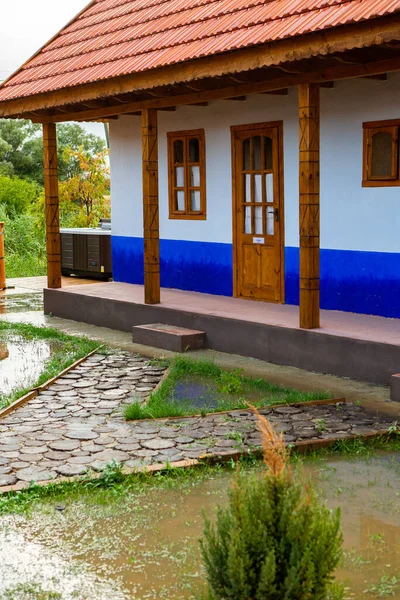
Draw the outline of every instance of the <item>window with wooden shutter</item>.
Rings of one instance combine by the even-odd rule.
[[[205,162],[205,141],[204,130],[187,131],[168,133],[169,195],[169,219],[206,219],[206,185]]]
[[[400,185],[399,156],[399,132],[400,120],[396,121],[387,121],[368,123],[363,124],[364,133],[363,150],[363,186],[368,187],[373,187],[396,186]]]

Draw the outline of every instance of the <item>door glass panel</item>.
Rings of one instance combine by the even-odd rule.
[[[251,234],[252,232],[252,209],[250,206],[246,206],[244,216],[245,214],[245,219],[244,228],[245,234]]]
[[[267,228],[266,226],[267,231],[267,235],[274,235],[274,227],[275,223],[274,218],[274,211],[273,207],[267,207],[266,210],[266,220]]]
[[[392,176],[392,154],[393,150],[392,139],[392,134],[388,132],[378,132],[372,136],[372,146],[371,169],[371,176],[377,177]]]
[[[261,170],[261,137],[256,135],[253,139],[253,153],[254,159],[253,157],[254,165],[254,170]]]
[[[174,162],[179,164],[183,164],[184,160],[184,148],[183,141],[181,140],[176,140],[174,143]]]
[[[200,191],[193,191],[192,189],[191,194],[191,211],[200,211]]]
[[[243,170],[250,170],[250,139],[247,139],[243,141]]]
[[[264,231],[263,230],[263,222],[262,213],[263,209],[262,206],[258,206],[256,207],[255,208],[255,234],[258,235],[263,235]]]
[[[175,187],[184,187],[184,167],[175,167]]]
[[[193,187],[200,187],[200,167],[198,166],[191,166],[190,169],[190,186]]]
[[[195,138],[191,138],[189,142],[189,162],[192,163],[199,163],[200,161],[200,147],[199,140]]]
[[[272,170],[273,161],[272,158],[272,139],[268,137],[264,137],[264,161],[265,165],[264,166],[265,170]]]
[[[254,176],[255,183],[254,190],[254,201],[257,202],[262,202],[262,175],[258,174]]]
[[[273,174],[271,173],[266,175],[266,201],[270,203],[274,202],[273,183]]]
[[[247,202],[251,202],[251,175],[249,174],[245,174],[244,177],[244,201]]]
[[[176,206],[178,211],[184,211],[185,209],[185,202],[184,191],[177,191],[176,194]]]

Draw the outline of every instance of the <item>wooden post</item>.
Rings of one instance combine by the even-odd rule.
[[[144,229],[144,291],[146,304],[160,304],[160,261],[159,238],[159,208],[158,185],[158,145],[157,122],[157,111],[153,109],[142,109],[142,141],[143,191]]]
[[[299,121],[300,129],[299,152],[299,172],[300,176],[299,187],[300,242],[300,327],[306,329],[318,328],[320,324],[320,95],[319,84],[299,84]]]
[[[7,286],[6,285],[5,259],[4,244],[4,222],[0,222],[0,291],[5,290]]]
[[[61,288],[61,243],[59,221],[58,171],[56,125],[52,123],[43,123],[44,170],[45,197],[46,217],[46,236],[47,258],[47,266],[48,288]]]

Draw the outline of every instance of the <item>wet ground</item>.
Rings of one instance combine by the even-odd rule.
[[[6,591],[17,585],[56,592],[64,599],[94,600],[125,599],[193,599],[203,585],[204,577],[200,558],[198,540],[202,533],[202,510],[212,516],[217,504],[225,504],[227,489],[233,476],[232,471],[224,471],[199,482],[188,477],[185,481],[172,483],[172,489],[152,489],[127,496],[103,492],[97,497],[95,491],[80,498],[68,499],[60,506],[59,501],[46,503],[29,516],[8,516],[0,519],[0,563],[3,567],[0,583],[0,597],[15,600],[26,598],[33,600],[39,596],[21,596],[22,592],[6,595]],[[400,463],[398,455],[382,453],[375,457],[367,459],[332,458],[306,462],[305,472],[311,475],[330,507],[341,507],[344,536],[345,558],[337,577],[348,585],[347,598],[362,600],[384,597],[379,594],[400,576]],[[400,588],[393,584],[387,597],[400,599]]]
[[[175,419],[163,419],[126,422],[124,415],[125,407],[135,401],[143,402],[159,383],[166,368],[153,365],[142,357],[126,352],[116,352],[109,355],[95,354],[64,375],[24,405],[0,418],[0,491],[6,491],[11,486],[26,487],[33,481],[43,483],[62,477],[80,476],[90,471],[102,471],[113,460],[131,469],[153,464],[164,465],[207,456],[216,458],[244,453],[261,446],[261,438],[255,416],[250,409]],[[286,443],[297,445],[329,442],[351,436],[384,433],[392,428],[396,429],[391,416],[366,411],[362,406],[343,402],[319,405],[296,404],[259,409],[267,417]]]
[[[45,340],[27,340],[22,336],[13,334],[7,336],[6,341],[2,341],[0,347],[0,358],[4,349],[4,358],[0,362],[0,395],[6,396],[11,394],[16,390],[32,387],[35,383],[45,364],[51,356],[60,346],[57,342]]]
[[[276,391],[271,392],[255,389],[248,385],[244,385],[240,393],[231,393],[228,391],[221,391],[221,386],[211,378],[196,376],[191,376],[185,378],[178,382],[172,392],[172,399],[176,402],[199,409],[203,408],[210,409],[215,409],[228,400],[233,403],[240,401],[244,396],[250,404],[255,404],[261,401],[265,400],[264,406],[270,404],[272,400],[276,403],[279,401],[285,402],[285,393]]]
[[[29,311],[43,311],[43,292],[33,292],[35,293],[13,294],[0,296],[0,314],[17,313]]]

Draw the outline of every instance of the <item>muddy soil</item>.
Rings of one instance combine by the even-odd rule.
[[[0,584],[0,598],[19,600],[26,597],[34,599],[41,596],[22,596],[24,587],[60,593],[56,597],[100,600],[134,598],[138,600],[167,598],[173,600],[193,598],[202,589],[204,581],[198,542],[203,527],[202,510],[212,516],[217,504],[225,504],[227,490],[234,472],[225,471],[200,482],[194,482],[189,478],[184,482],[172,484],[170,489],[157,489],[121,497],[111,491],[108,496],[93,494],[67,500],[61,505],[50,501],[32,512],[30,516],[7,516],[0,519],[0,562],[3,566]],[[311,475],[330,508],[341,507],[345,556],[337,575],[348,587],[346,597],[356,600],[379,598],[386,578],[400,577],[400,458],[392,453],[382,453],[371,458],[333,458],[306,462],[305,475]],[[400,599],[400,587],[394,586],[389,598]],[[20,588],[9,597],[5,590],[14,590]]]

